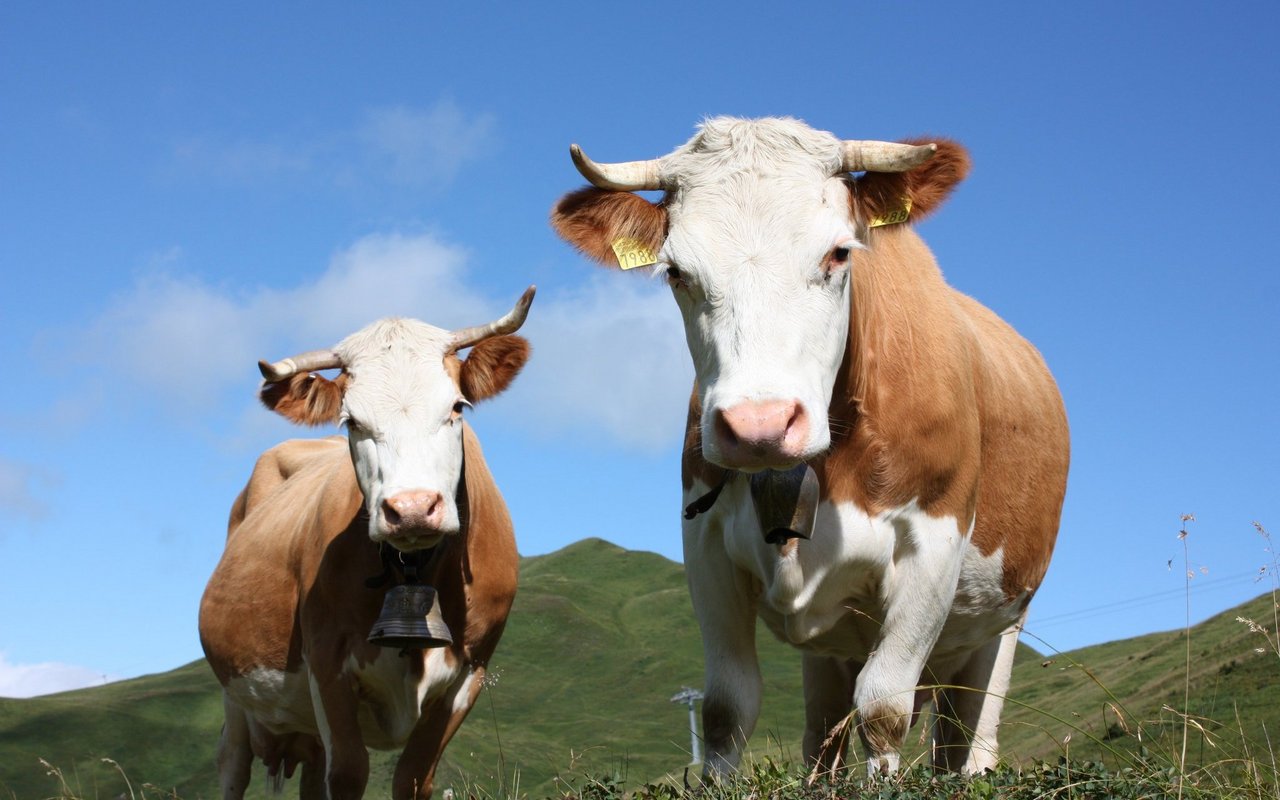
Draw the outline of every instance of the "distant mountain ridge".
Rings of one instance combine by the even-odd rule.
[[[557,794],[557,779],[576,779],[585,773],[615,775],[632,785],[681,773],[689,758],[688,709],[669,700],[683,686],[701,687],[702,651],[681,565],[653,553],[629,551],[599,539],[586,539],[551,554],[522,559],[520,591],[483,695],[445,755],[436,786],[502,788],[535,797]],[[38,759],[57,767],[74,790],[88,797],[114,797],[128,790],[116,768],[100,759],[114,759],[136,788],[147,782],[189,800],[218,796],[214,756],[222,714],[219,688],[204,661],[197,661],[169,672],[56,695],[20,700],[0,699],[0,796],[31,800],[58,795],[59,787]],[[1137,747],[1136,722],[1159,718],[1164,704],[1180,709],[1186,656],[1183,632],[1153,634],[1046,657],[1025,646],[1020,651],[1001,735],[1004,754],[1010,759],[1050,757],[1064,749],[1063,737],[1073,733],[1071,757],[1090,754],[1088,729],[1114,747]],[[1192,712],[1235,724],[1237,710],[1247,732],[1280,731],[1280,715],[1274,697],[1280,671],[1275,653],[1254,653],[1263,640],[1234,618],[1271,619],[1271,596],[1265,595],[1192,628]],[[762,714],[750,752],[799,761],[803,714],[799,655],[760,629],[757,637],[766,689]],[[386,796],[395,753],[373,753],[370,796]],[[261,768],[256,769],[248,797],[269,797]],[[1148,729],[1146,745],[1171,732],[1168,719]],[[923,719],[909,737],[918,750]],[[1124,724],[1106,705],[1122,708]],[[1106,695],[1089,673],[1112,692]]]

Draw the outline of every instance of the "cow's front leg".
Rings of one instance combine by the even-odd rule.
[[[459,677],[442,696],[425,702],[422,717],[412,732],[397,763],[393,780],[392,797],[396,800],[426,800],[433,795],[435,774],[445,748],[474,705],[483,687],[486,670],[484,666],[476,665],[464,675]]]
[[[705,749],[704,775],[712,776],[730,773],[736,769],[747,740],[753,731],[759,713],[762,684],[755,645],[756,599],[749,577],[730,562],[726,554],[720,530],[702,518],[686,524],[684,554],[693,607],[701,632],[704,647],[705,681],[702,718]]]
[[[318,728],[325,753],[325,782],[328,792],[328,800],[357,800],[363,796],[369,773],[369,759],[358,724],[358,700],[354,680],[347,674],[318,674],[314,671],[309,674],[310,692]],[[335,658],[333,663],[341,663]]]
[[[856,680],[854,699],[858,721],[858,732],[867,753],[868,771],[874,775],[895,771],[899,764],[899,754],[912,720],[916,688],[925,665],[953,605],[966,540],[952,517],[933,517],[915,509],[898,513],[891,520],[895,530],[895,549],[892,569],[887,573],[884,586],[885,617],[878,640]]]

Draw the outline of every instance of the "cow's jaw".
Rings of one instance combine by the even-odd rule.
[[[786,468],[820,455],[831,445],[827,409],[847,344],[850,305],[848,264],[832,266],[827,260],[835,247],[858,248],[849,212],[848,192],[842,182],[815,173],[812,186],[755,181],[743,209],[726,214],[724,192],[702,203],[693,191],[669,208],[670,232],[661,255],[684,319],[687,341],[695,367],[703,412],[701,427],[703,458],[723,467],[747,471]],[[724,224],[750,210],[750,224]]]

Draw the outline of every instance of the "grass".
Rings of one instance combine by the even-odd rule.
[[[580,798],[1054,797],[1280,797],[1272,733],[1280,729],[1276,689],[1280,672],[1275,554],[1259,576],[1271,579],[1272,592],[1197,626],[1046,656],[1021,646],[1000,734],[1004,762],[998,771],[972,779],[930,773],[921,734],[929,725],[924,719],[912,732],[906,771],[869,786],[860,765],[827,781],[812,780],[798,768],[802,714],[797,656],[764,633],[759,640],[765,685],[764,712],[743,773],[732,781],[703,785],[683,768],[690,757],[686,707],[668,700],[682,685],[701,686],[701,648],[680,566],[652,554],[626,551],[599,540],[585,540],[551,555],[523,560],[520,595],[484,693],[440,765],[437,798],[449,787],[457,798]],[[217,796],[212,754],[222,716],[217,686],[202,661],[168,673],[32,700],[0,700],[0,800],[59,798],[201,798]],[[374,753],[369,797],[386,796],[395,754]],[[249,796],[268,796],[260,771]]]

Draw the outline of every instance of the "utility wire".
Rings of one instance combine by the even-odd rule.
[[[1029,629],[1036,629],[1103,616],[1155,604],[1173,597],[1181,596],[1185,591],[1184,586],[1120,600],[1096,606],[1064,612],[1043,617],[1032,616],[1025,626]],[[1219,577],[1192,583],[1192,592],[1223,589],[1243,585],[1245,578],[1257,583],[1260,574],[1257,570]]]

